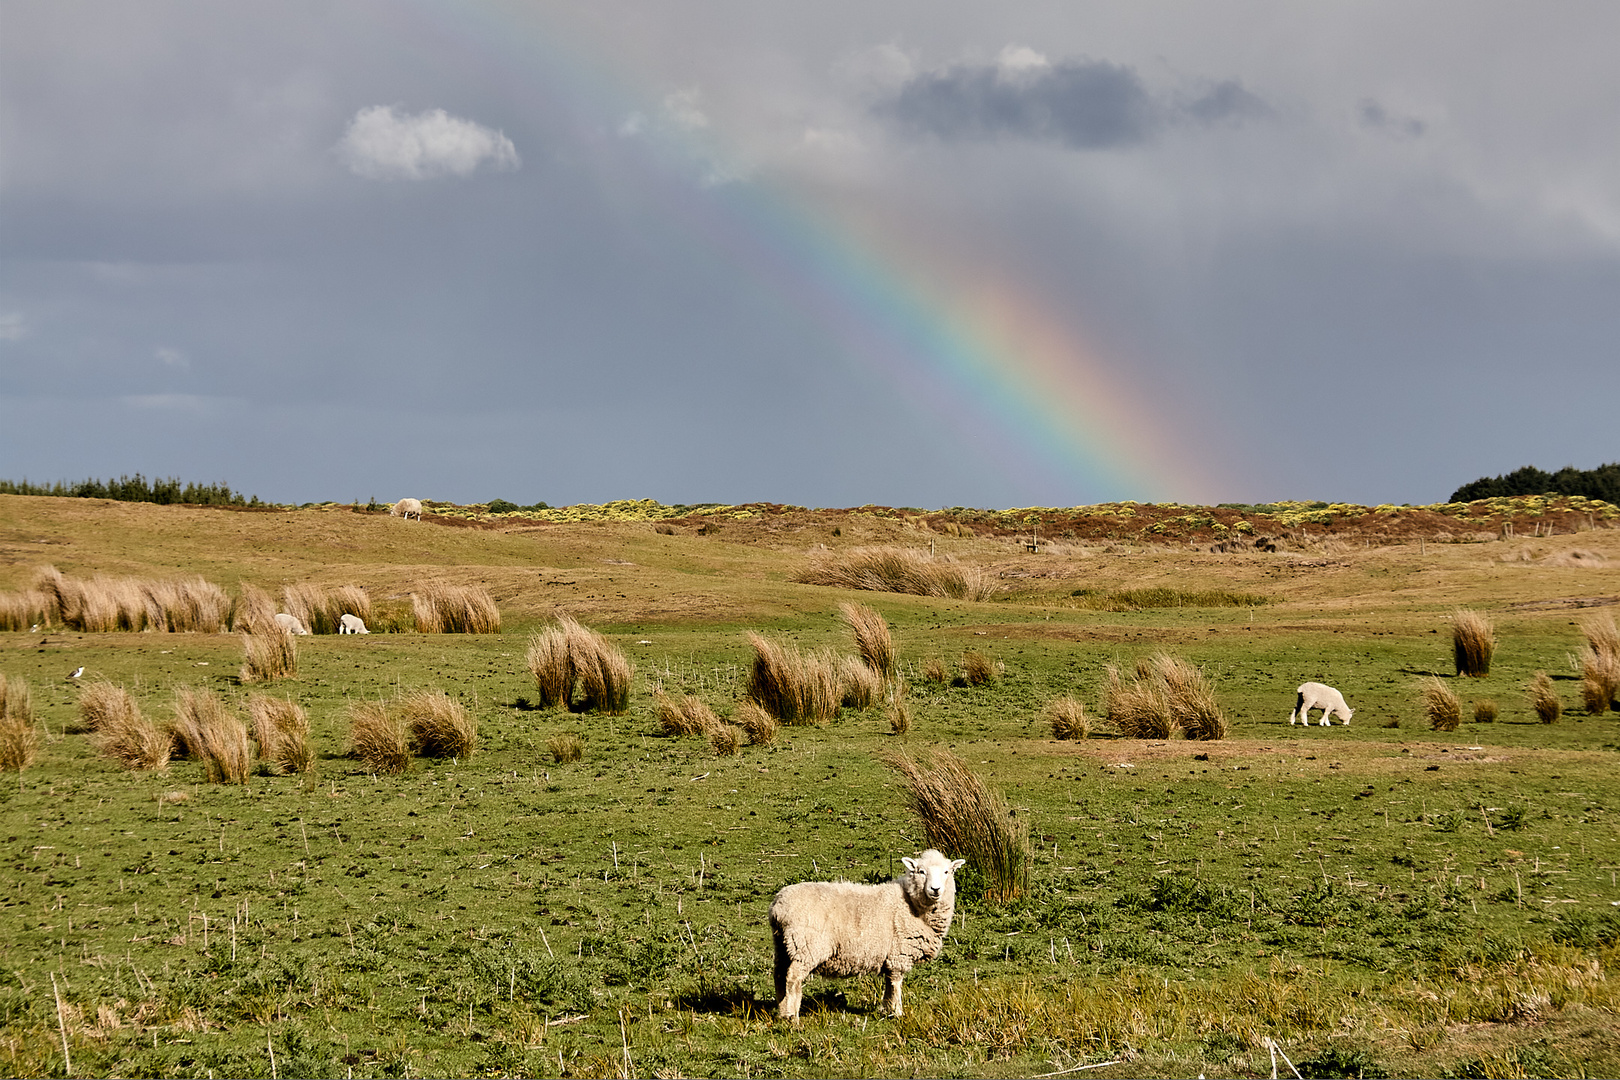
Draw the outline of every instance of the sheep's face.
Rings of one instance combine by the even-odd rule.
[[[914,858],[907,857],[902,859],[907,871],[907,890],[933,904],[948,894],[954,896],[954,871],[965,864],[965,860],[948,860],[937,851],[931,849]]]

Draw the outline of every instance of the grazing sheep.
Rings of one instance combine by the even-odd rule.
[[[1348,707],[1341,692],[1334,688],[1318,682],[1308,682],[1298,686],[1295,710],[1290,715],[1290,725],[1294,724],[1297,719],[1306,726],[1310,725],[1309,711],[1313,708],[1319,708],[1323,710],[1319,726],[1331,726],[1333,714],[1338,713],[1345,725],[1349,724],[1354,711]]]
[[[787,886],[778,892],[768,912],[775,945],[775,986],[781,1018],[798,1018],[804,981],[811,975],[841,977],[880,971],[888,977],[882,1008],[897,1018],[902,1015],[902,979],[919,962],[939,954],[954,914],[955,872],[966,860],[950,860],[932,848],[914,858],[903,858],[905,874],[880,886],[842,882],[807,882]]]
[[[361,618],[352,614],[346,613],[340,616],[338,634],[366,634],[370,633]]]
[[[295,635],[308,635],[310,630],[296,617],[286,613],[279,612],[274,615],[275,626],[285,633]]]
[[[412,498],[406,498],[400,500],[391,507],[390,512],[391,516],[401,516],[406,520],[410,520],[413,515],[419,520],[421,519],[422,505],[418,499]]]

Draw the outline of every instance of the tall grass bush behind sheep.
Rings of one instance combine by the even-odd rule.
[[[1449,732],[1457,730],[1462,720],[1462,706],[1456,695],[1441,678],[1432,676],[1422,683],[1421,698],[1424,710],[1432,730]]]
[[[231,628],[242,633],[264,632],[274,628],[274,618],[277,608],[274,600],[266,590],[247,582],[240,582],[238,590],[238,595],[231,613]]]
[[[868,710],[883,699],[885,687],[884,677],[859,657],[845,656],[840,663],[840,701],[842,706],[860,711]]]
[[[355,615],[365,622],[370,622],[373,617],[371,601],[365,590],[357,585],[320,586],[308,583],[294,583],[282,587],[282,610],[296,617],[314,634],[336,634],[339,630],[341,617],[345,614]]]
[[[800,583],[854,589],[976,601],[989,598],[994,590],[979,567],[909,549],[885,546],[856,548],[838,555],[819,557],[793,578]]]
[[[48,626],[50,622],[46,595],[35,588],[12,592],[0,592],[0,631],[20,632],[27,631],[35,626]]]
[[[1229,724],[1202,670],[1186,660],[1167,653],[1158,653],[1152,660],[1155,678],[1163,684],[1172,716],[1190,740],[1209,741],[1224,739],[1229,733]]]
[[[42,745],[42,739],[34,718],[31,694],[27,683],[19,678],[8,678],[0,672],[0,771],[19,771],[35,763]]]
[[[569,639],[566,625],[546,626],[531,637],[526,656],[527,664],[536,683],[540,706],[548,709],[565,708],[570,705],[576,681],[576,677],[569,650]]]
[[[896,672],[897,659],[891,630],[881,614],[868,606],[847,601],[839,605],[839,616],[851,630],[857,652],[864,664],[884,681],[892,679]]]
[[[143,715],[135,701],[124,688],[104,679],[83,686],[79,699],[80,720],[91,733],[91,741],[98,753],[131,770],[165,770],[174,750],[174,734]]]
[[[442,583],[429,583],[411,594],[416,631],[420,633],[496,634],[500,632],[501,620],[499,610],[488,590],[480,586],[461,586]]]
[[[660,688],[654,692],[654,712],[660,724],[661,731],[666,735],[679,736],[703,735],[722,724],[720,719],[708,705],[695,695],[686,695],[679,699],[672,697]]]
[[[1453,638],[1454,662],[1457,674],[1472,677],[1486,677],[1489,673],[1495,645],[1495,633],[1493,625],[1486,616],[1476,611],[1463,609],[1456,612],[1453,618]]]
[[[190,578],[155,581],[140,580],[138,584],[145,603],[145,620],[147,628],[155,631],[177,633],[222,633],[229,627],[232,605],[229,594],[217,585],[198,576]]]
[[[733,714],[733,722],[745,733],[751,745],[763,747],[769,746],[773,743],[778,732],[778,720],[755,701],[745,698],[737,704]]]
[[[465,707],[440,690],[422,690],[401,697],[395,707],[400,718],[419,752],[429,757],[464,759],[475,753],[477,739],[477,721]]]
[[[1562,705],[1555,684],[1545,671],[1537,671],[1528,688],[1527,695],[1532,709],[1543,724],[1553,724],[1560,720],[1562,713]]]
[[[315,757],[309,738],[310,728],[308,719],[302,707],[288,699],[272,697],[261,693],[253,693],[247,698],[246,707],[251,726],[251,735],[257,747],[261,768],[272,775],[301,774],[309,772],[314,767]]]
[[[750,630],[747,636],[756,656],[750,670],[747,696],[784,724],[823,724],[835,718],[842,698],[837,661],[831,654],[805,654],[793,646],[776,643]]]
[[[351,751],[371,773],[382,775],[400,775],[408,770],[412,756],[403,723],[381,702],[364,701],[350,704],[349,711]]]
[[[295,636],[283,632],[272,622],[266,627],[256,627],[252,632],[243,634],[245,661],[240,671],[240,678],[243,683],[257,683],[296,677],[298,665],[298,653]]]
[[[1108,664],[1105,668],[1104,706],[1106,719],[1126,738],[1163,740],[1173,737],[1180,729],[1171,709],[1166,689],[1163,684],[1139,667],[1135,678],[1127,679],[1116,665]]]
[[[971,873],[963,878],[967,883],[977,882],[988,902],[1003,904],[1016,900],[1027,890],[1032,857],[1026,823],[1009,808],[1004,797],[968,768],[965,761],[946,750],[935,750],[924,763],[902,753],[885,759],[899,774],[906,803],[920,819],[928,845],[945,853],[966,856]]]
[[[1087,738],[1090,733],[1090,722],[1083,703],[1071,696],[1065,695],[1048,701],[1042,708],[1042,717],[1050,727],[1054,738],[1060,740],[1078,740]]]
[[[215,783],[247,784],[250,772],[249,736],[245,725],[215,692],[182,687],[177,689],[174,704],[175,721],[173,730],[175,743],[185,755],[195,758],[202,764],[207,782]]]
[[[634,667],[621,651],[600,633],[570,619],[563,626],[567,636],[569,657],[578,681],[581,699],[577,706],[578,711],[594,711],[610,715],[621,715],[629,711],[633,682]]]

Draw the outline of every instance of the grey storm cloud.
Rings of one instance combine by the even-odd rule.
[[[1103,149],[1133,145],[1147,140],[1167,123],[1186,122],[1207,125],[1269,113],[1266,103],[1234,81],[1223,81],[1189,101],[1173,104],[1156,99],[1132,68],[1103,61],[1078,59],[1050,63],[1022,49],[1023,63],[1010,64],[1005,61],[986,65],[959,65],[914,76],[875,110],[912,133],[950,140],[986,140],[1006,137],[1056,142],[1075,149]]]
[[[1391,114],[1381,103],[1371,99],[1364,99],[1358,105],[1358,117],[1363,127],[1406,138],[1418,138],[1426,133],[1427,125],[1422,121],[1415,118]]]

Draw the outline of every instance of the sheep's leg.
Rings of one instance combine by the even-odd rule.
[[[887,984],[884,997],[883,1010],[893,1017],[902,1017],[902,982],[905,974],[889,972],[887,976]]]
[[[811,966],[801,961],[795,960],[789,964],[784,974],[779,976],[781,989],[778,1007],[778,1016],[784,1019],[797,1019],[800,1011],[804,983],[811,973]]]

